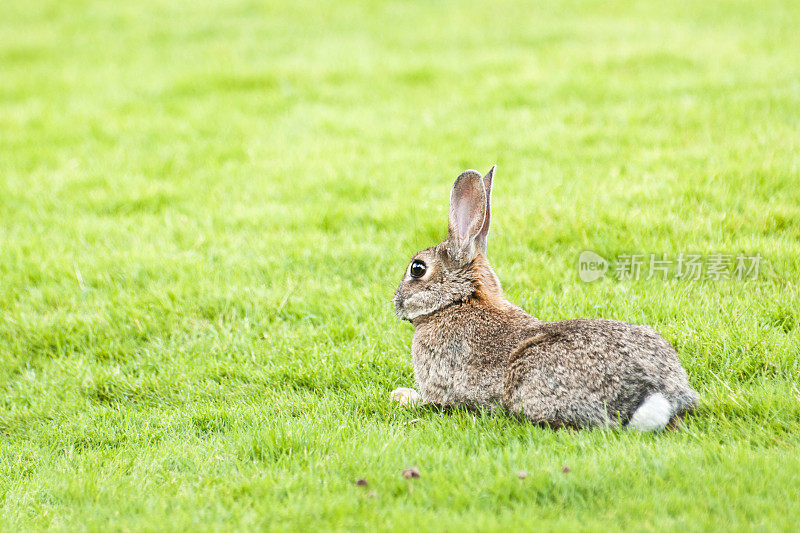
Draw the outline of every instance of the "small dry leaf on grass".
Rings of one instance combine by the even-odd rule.
[[[521,469],[518,473],[518,477],[521,479],[525,479],[527,476],[527,475],[526,471],[522,470]]]
[[[371,492],[367,493],[367,495],[368,498],[373,498],[377,497],[377,494],[374,492]]]
[[[368,483],[365,478],[360,478],[356,480],[355,484],[358,486],[367,486],[368,484]]]
[[[565,466],[562,467],[562,473],[566,474],[570,473],[571,469],[570,467],[565,465]]]
[[[421,478],[420,473],[418,469],[414,467],[405,468],[402,472],[403,477],[407,479],[412,479]]]

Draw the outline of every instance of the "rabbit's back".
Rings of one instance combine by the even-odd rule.
[[[602,319],[577,319],[558,322],[538,323],[510,355],[507,364],[504,387],[504,402],[509,410],[523,414],[534,421],[579,426],[626,424],[650,394],[661,393],[666,397],[677,416],[690,409],[696,404],[696,394],[689,386],[686,374],[673,347],[649,327]]]

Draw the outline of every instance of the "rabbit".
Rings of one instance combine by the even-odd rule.
[[[402,404],[430,403],[445,406],[464,405],[471,408],[506,411],[549,427],[629,427],[644,431],[662,430],[698,405],[698,395],[691,387],[674,348],[651,328],[607,319],[578,319],[544,323],[505,299],[500,282],[485,256],[491,217],[491,194],[496,165],[484,176],[474,170],[467,170],[457,178],[450,193],[448,239],[414,255],[393,298],[396,316],[413,324],[412,359],[418,392],[408,388],[397,388],[390,396]]]

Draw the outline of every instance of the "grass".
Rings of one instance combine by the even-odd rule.
[[[4,1],[0,29],[0,526],[4,530],[385,529],[792,530],[800,519],[800,290],[800,61],[800,8],[793,2],[408,2],[94,1]],[[652,435],[621,431],[550,431],[501,415],[397,409],[387,399],[390,389],[413,385],[410,326],[394,319],[389,299],[411,253],[444,237],[447,194],[455,176],[465,168],[486,169],[498,163],[489,254],[509,297],[543,320],[601,316],[652,325],[675,345],[703,402],[682,430]],[[755,281],[602,281],[587,285],[578,279],[577,256],[587,248],[609,258],[624,253],[760,253],[766,264]],[[404,467],[417,466],[423,477],[410,482],[399,475]]]

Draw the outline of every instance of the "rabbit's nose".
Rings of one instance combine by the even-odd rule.
[[[393,298],[393,302],[396,310],[398,310],[402,309],[404,303],[404,299],[399,290],[394,294]]]

